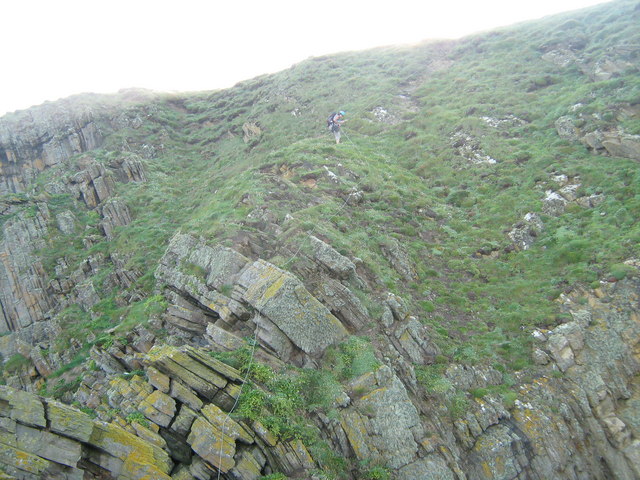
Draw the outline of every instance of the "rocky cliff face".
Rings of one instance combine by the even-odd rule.
[[[256,344],[252,357],[276,365],[282,361],[314,365],[322,351],[345,335],[345,326],[313,297],[295,277],[263,261],[253,262],[231,249],[208,245],[181,233],[174,237],[155,275],[175,294],[171,305],[153,327],[168,331],[181,348],[166,346],[149,330],[138,330],[125,342],[107,349],[95,347],[92,355],[98,367],[92,378],[85,378],[75,397],[82,405],[103,413],[117,408],[117,419],[105,424],[69,407],[6,387],[2,392],[2,458],[10,474],[20,478],[42,478],[42,474],[66,478],[94,478],[212,478],[221,470],[223,478],[254,479],[271,470],[309,478],[319,461],[300,440],[287,440],[271,435],[260,422],[246,423],[228,416],[245,385],[246,375],[208,355],[212,351],[227,351],[245,343],[238,335],[253,332]],[[409,324],[397,338],[399,343],[389,346],[397,358],[351,381],[344,390],[336,394],[334,417],[310,415],[323,438],[342,456],[381,461],[400,479],[616,478],[633,479],[640,475],[637,405],[640,400],[635,382],[640,366],[636,348],[640,344],[639,277],[604,286],[593,293],[579,292],[560,298],[569,320],[552,330],[534,331],[533,353],[539,365],[533,377],[521,380],[517,400],[510,405],[493,393],[471,401],[454,416],[442,406],[443,392],[426,399],[415,391],[409,352],[421,347],[423,359],[435,353],[428,345],[428,333]],[[444,372],[450,388],[479,389],[502,383],[502,373],[492,369],[452,365]],[[389,298],[390,329],[405,323],[400,298]],[[308,335],[317,327],[327,332],[316,341]],[[184,272],[190,264],[200,266],[196,274]],[[140,423],[126,423],[126,419],[139,418]]]
[[[61,163],[73,156],[99,147],[104,138],[99,126],[100,113],[90,108],[71,105],[67,108],[62,108],[58,105],[46,105],[4,117],[0,125],[0,171],[2,175],[1,194],[22,192],[28,189],[38,172]]]
[[[637,258],[637,134],[638,107],[628,74],[637,71],[638,48],[630,44],[603,52],[572,30],[588,28],[572,21],[556,26],[551,40],[527,49],[531,63],[539,62],[544,73],[531,80],[519,63],[511,80],[528,105],[558,103],[551,89],[567,75],[585,98],[542,114],[501,110],[493,91],[469,82],[457,64],[467,51],[504,53],[518,39],[511,33],[437,46],[408,80],[404,72],[382,106],[367,105],[351,125],[365,140],[335,147],[315,138],[317,93],[304,97],[300,83],[339,70],[331,58],[315,59],[275,80],[257,79],[232,91],[181,97],[129,92],[110,100],[80,97],[0,118],[0,479],[270,479],[467,480],[640,478],[640,303],[640,262]],[[475,106],[433,107],[430,97],[449,88],[474,98]],[[608,253],[590,244],[583,232],[595,232],[599,243],[627,228],[632,232]],[[447,124],[429,123],[446,109]],[[534,299],[534,308],[526,310],[522,292]],[[478,76],[491,69],[470,61]],[[547,268],[549,277],[537,282],[534,275]],[[282,124],[293,137],[280,142]],[[509,211],[512,194],[523,202]],[[605,106],[597,92],[609,92]]]

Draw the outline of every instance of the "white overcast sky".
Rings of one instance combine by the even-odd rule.
[[[228,87],[241,80],[281,70],[308,57],[393,44],[406,44],[434,38],[456,38],[475,32],[600,3],[605,0],[347,0],[174,0],[0,0],[0,42],[2,65],[0,76],[0,114],[83,92],[108,93],[130,87],[180,91],[207,90]]]

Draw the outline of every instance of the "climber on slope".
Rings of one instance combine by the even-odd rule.
[[[345,113],[344,111],[340,111],[336,113],[335,112],[330,115],[327,121],[327,125],[330,131],[333,132],[336,140],[337,145],[340,141],[341,134],[340,130],[340,126],[347,120],[344,120]]]

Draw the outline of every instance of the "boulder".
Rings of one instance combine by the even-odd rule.
[[[88,442],[92,433],[93,425],[93,420],[85,413],[71,407],[52,400],[46,400],[47,414],[51,431],[57,434],[64,436],[83,442]]]
[[[248,311],[237,301],[220,292],[224,286],[231,286],[234,282],[236,275],[249,260],[236,251],[221,246],[211,247],[191,236],[178,233],[172,238],[166,251],[160,262],[155,274],[156,278],[186,298],[195,300],[207,312],[217,315],[229,324],[233,324],[238,320],[246,320],[249,316]]]
[[[138,405],[140,410],[149,420],[162,427],[167,427],[172,421],[176,411],[176,403],[174,399],[158,390],[156,390]]]
[[[567,200],[563,196],[558,193],[550,190],[545,193],[545,197],[543,200],[543,204],[542,209],[545,214],[554,216],[558,216],[564,213],[567,204]]]
[[[17,446],[20,450],[33,453],[42,458],[64,465],[71,467],[76,467],[81,458],[81,444],[73,440],[60,436],[56,435],[40,429],[25,426],[18,424],[15,433],[17,441]]]
[[[47,424],[45,417],[45,413],[44,406],[39,398],[29,393],[6,387],[0,386],[0,407],[4,407],[0,411],[0,416],[7,416],[16,422],[29,426],[45,428]]]
[[[147,179],[143,164],[139,157],[135,154],[122,152],[122,156],[119,157],[110,162],[110,167],[114,169],[118,180],[124,183],[133,182],[145,182]]]
[[[439,352],[438,347],[431,341],[426,327],[413,317],[409,317],[409,319],[399,323],[395,329],[393,334],[397,340],[399,349],[404,352],[408,359],[415,364],[422,365],[433,363],[435,357]]]
[[[346,257],[342,255],[326,243],[314,236],[309,236],[313,250],[313,254],[316,261],[327,269],[338,278],[343,279],[347,279],[355,275],[355,264]]]
[[[56,220],[58,228],[62,233],[66,235],[72,235],[75,231],[75,225],[76,219],[72,212],[68,210],[56,214]]]
[[[615,55],[608,55],[598,60],[590,66],[587,72],[591,79],[595,81],[601,81],[608,80],[617,75],[623,74],[627,70],[637,68],[633,63],[621,58],[614,54]]]
[[[604,139],[604,135],[601,131],[597,130],[596,131],[590,132],[584,135],[580,140],[586,147],[594,151],[602,150],[604,147],[602,143]]]
[[[108,240],[112,240],[114,237],[114,230],[116,227],[125,226],[131,223],[132,217],[128,207],[120,198],[109,198],[101,208],[101,214],[103,218],[100,224],[101,229]]]
[[[534,213],[527,213],[522,221],[516,224],[508,234],[508,236],[517,247],[523,250],[529,249],[533,244],[537,236],[544,229],[544,225],[540,217]]]
[[[345,325],[355,331],[359,330],[365,327],[369,321],[369,315],[366,308],[352,291],[338,281],[333,279],[325,279],[314,292],[315,296],[324,303],[337,318]]]
[[[636,160],[640,160],[640,135],[631,135],[622,133],[606,132],[602,141],[603,148],[604,147],[610,155]]]
[[[594,195],[580,197],[575,200],[577,204],[584,208],[594,208],[598,206],[603,203],[606,199],[605,195],[599,194],[592,194]]]
[[[115,182],[104,166],[97,162],[91,161],[86,164],[86,168],[75,174],[68,179],[68,188],[77,199],[84,202],[88,208],[93,209],[112,196],[115,189]]]
[[[173,465],[167,453],[158,446],[150,444],[116,425],[96,422],[89,442],[93,446],[124,462],[129,462],[128,470],[144,468],[152,469],[155,473],[165,475],[165,477],[160,476],[151,478],[167,478],[166,476],[170,471]],[[134,476],[133,478],[142,478]],[[126,471],[127,467],[123,467]]]
[[[253,140],[258,139],[262,135],[262,131],[258,124],[251,122],[247,122],[242,125],[243,135],[243,139],[246,144]]]
[[[398,240],[389,236],[385,243],[380,246],[385,256],[389,261],[394,269],[407,281],[413,281],[417,280],[417,274],[413,265],[413,263],[404,249]]]
[[[206,353],[190,347],[177,348],[165,345],[152,348],[145,358],[145,363],[171,378],[171,396],[187,404],[192,408],[198,410],[202,405],[202,401],[212,401],[224,408],[230,409],[234,404],[241,390],[237,385],[242,379],[239,371],[215,359]]]
[[[577,59],[574,53],[569,49],[556,49],[547,52],[542,55],[542,59],[548,62],[556,65],[562,67],[566,67],[577,61]]]
[[[363,395],[341,413],[340,423],[357,458],[361,460],[378,457],[391,468],[399,469],[416,461],[419,447],[417,442],[423,440],[424,432],[417,410],[411,401],[403,384],[388,366],[382,366],[376,372],[365,375],[354,382],[353,387]]]
[[[309,293],[300,281],[291,274],[263,260],[259,260],[245,267],[238,279],[238,285],[245,290],[242,296],[243,300],[276,325],[291,341],[295,345],[307,354],[318,354],[324,351],[328,346],[337,342],[347,335],[347,331],[340,321],[331,314],[328,309]]]
[[[580,133],[579,129],[575,125],[573,119],[569,116],[562,116],[556,120],[555,125],[556,130],[559,136],[564,139],[572,141],[577,141],[580,137]]]
[[[193,423],[187,442],[200,457],[212,467],[226,473],[236,465],[234,457],[236,450],[236,439],[248,444],[253,442],[253,436],[243,427],[218,408],[211,404],[202,409],[202,415],[197,417]]]

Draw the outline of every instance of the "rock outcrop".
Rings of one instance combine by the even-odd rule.
[[[2,309],[0,315],[0,332],[5,333],[23,330],[28,338],[39,337],[41,333],[35,332],[37,322],[41,321],[54,303],[47,293],[46,277],[44,269],[35,252],[44,247],[50,218],[50,212],[45,203],[31,206],[31,211],[21,213],[6,222],[2,227],[3,238],[0,244],[0,301]]]
[[[638,235],[635,161],[640,161],[639,106],[633,81],[640,48],[619,42],[633,30],[640,8],[625,0],[573,20],[524,26],[524,35],[507,29],[462,40],[360,54],[312,59],[275,77],[259,77],[226,91],[178,95],[128,92],[102,104],[85,95],[1,118],[0,128],[0,478],[99,480],[258,480],[262,478],[443,480],[640,479],[640,260],[634,257]],[[340,92],[342,65],[353,74],[366,64],[374,74],[353,81],[365,96],[384,85],[385,94],[362,100],[364,116],[348,124],[360,137],[337,147],[316,136],[318,105],[326,105],[331,92],[305,91],[319,73]],[[599,253],[593,243],[600,238],[607,250]]]
[[[527,213],[522,221],[516,223],[508,234],[509,239],[513,242],[516,247],[523,250],[529,249],[535,241],[538,235],[542,232],[544,225],[541,218],[536,213]]]
[[[96,122],[96,115],[91,108],[70,106],[66,109],[51,105],[42,106],[4,117],[0,123],[0,169],[2,181],[0,188],[0,194],[22,192],[27,189],[32,180],[34,173],[61,163],[76,154],[97,148],[103,142],[103,136]]]
[[[632,135],[616,132],[608,132],[603,134],[601,144],[607,151],[610,155],[628,158],[636,160],[640,160],[640,135]]]
[[[144,359],[148,380],[135,376],[127,380],[121,377],[112,378],[104,394],[109,406],[118,413],[117,419],[107,422],[92,419],[88,414],[57,402],[7,387],[0,387],[0,459],[8,474],[24,480],[45,478],[92,479],[105,478],[140,479],[144,478],[165,479],[193,478],[207,480],[216,476],[219,470],[227,478],[242,480],[256,480],[265,472],[277,470],[288,474],[315,469],[316,464],[301,440],[279,440],[258,423],[249,425],[231,418],[228,413],[236,404],[242,389],[243,379],[239,371],[194,348],[179,349],[165,346],[152,349]]]
[[[315,298],[295,276],[263,260],[252,261],[233,250],[219,246],[211,247],[190,236],[179,234],[173,237],[156,273],[156,278],[201,307],[211,322],[231,332],[256,331],[258,340],[278,355],[284,361],[302,362],[305,355],[315,356],[347,335],[346,327],[321,303]],[[202,329],[206,328],[205,322],[201,322]],[[181,316],[171,313],[175,317]]]
[[[0,460],[6,472],[13,477],[26,480],[48,478],[72,479],[125,478],[133,479],[143,477],[169,480],[173,463],[166,451],[155,445],[146,441],[115,424],[92,420],[89,415],[57,402],[6,387],[0,387],[0,456]]]

